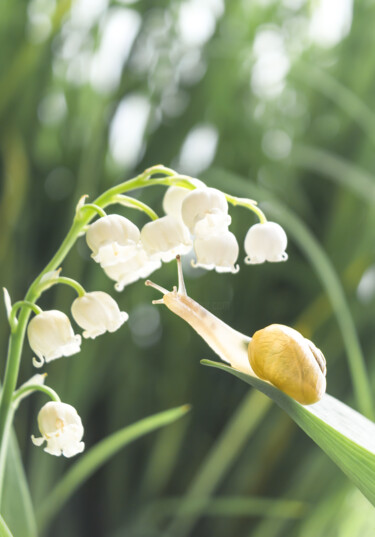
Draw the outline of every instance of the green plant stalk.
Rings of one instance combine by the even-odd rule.
[[[6,365],[0,404],[0,507],[2,493],[6,455],[9,432],[12,420],[10,415],[13,396],[17,383],[23,345],[28,321],[31,312],[29,307],[21,309],[17,327],[10,335]],[[93,203],[97,207],[103,208],[111,204],[117,195],[134,189],[157,185],[178,185],[193,189],[195,188],[189,181],[188,176],[180,176],[173,171],[162,166],[156,166],[146,170],[136,177],[111,188],[98,197]],[[25,297],[25,302],[33,304],[37,301],[43,291],[43,283],[41,286],[41,280],[46,273],[57,270],[75,243],[83,229],[87,226],[97,213],[97,209],[91,208],[83,211],[78,210],[71,227],[57,252],[39,275],[30,286]],[[150,179],[154,174],[166,174],[167,178]]]
[[[39,391],[49,396],[52,401],[57,402],[61,402],[60,398],[56,392],[51,388],[47,386],[39,384],[30,384],[22,387],[16,391],[13,395],[13,403],[17,403],[18,399],[29,392]]]
[[[188,176],[176,174],[174,170],[159,165],[150,168],[134,178],[126,181],[109,189],[94,200],[93,204],[89,207],[82,206],[77,211],[71,227],[57,252],[29,288],[25,297],[26,302],[33,304],[37,301],[44,289],[41,280],[46,273],[57,270],[75,243],[82,231],[100,210],[115,202],[117,197],[125,192],[136,189],[159,185],[166,186],[181,186],[192,190],[196,188]],[[0,507],[6,456],[8,432],[12,421],[9,417],[13,395],[16,388],[26,328],[30,313],[29,307],[21,309],[17,326],[10,336],[6,366],[0,405]],[[256,213],[263,222],[265,217],[261,211],[253,204],[252,200],[244,200],[226,195],[227,200],[234,205],[243,205]],[[167,177],[153,179],[152,176],[163,174]],[[68,283],[67,279],[61,278],[61,283]]]

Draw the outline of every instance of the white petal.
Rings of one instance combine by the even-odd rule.
[[[142,247],[138,246],[133,257],[127,261],[113,265],[104,268],[105,273],[112,279],[116,281],[115,289],[118,291],[122,291],[126,285],[128,285],[138,280],[138,279],[147,277],[161,266],[160,260],[154,260],[150,258]]]
[[[215,213],[207,214],[205,217],[198,221],[194,228],[194,235],[198,237],[203,237],[214,234],[218,234],[226,232],[231,222],[231,218],[229,215],[222,212],[217,212]]]
[[[182,202],[191,191],[189,189],[177,186],[170,186],[166,191],[163,200],[163,209],[166,214],[173,216],[178,219],[181,219],[181,212]],[[197,188],[205,188],[206,186],[203,182],[197,179],[190,179]]]
[[[31,438],[34,445],[39,447],[44,443],[45,439],[46,438],[40,437],[36,437],[33,435],[32,434]]]
[[[171,261],[178,255],[185,255],[191,250],[192,246],[189,230],[181,221],[170,215],[168,215],[148,223],[141,229],[141,240],[147,254],[154,259],[160,259],[165,262]]]
[[[93,252],[94,256],[96,256],[102,247],[116,242],[118,246],[127,246],[138,242],[140,233],[138,228],[128,219],[119,215],[114,214],[99,218],[92,224],[91,224],[86,234],[86,240],[88,245]]]
[[[228,204],[224,194],[219,190],[212,188],[207,188],[201,189],[199,188],[189,193],[183,201],[181,211],[183,221],[192,233],[195,227],[198,222],[209,214],[217,214],[219,213],[228,214]]]
[[[72,313],[73,317],[79,326],[84,329],[83,336],[86,338],[94,338],[108,331],[113,332],[119,328],[128,318],[127,313],[121,312],[115,300],[109,294],[99,291],[87,293],[84,296],[76,298],[72,305]]]
[[[279,224],[272,222],[254,224],[248,231],[244,241],[244,245],[247,255],[244,261],[248,264],[254,264],[261,263],[265,261],[274,262],[284,261],[288,258],[285,250],[287,246],[287,237],[284,230]]]
[[[219,235],[203,237],[197,237],[194,242],[194,248],[196,253],[197,259],[196,263],[192,263],[194,267],[201,267],[210,270],[214,269],[218,272],[230,272],[234,273],[238,272],[239,268],[235,263],[238,257],[239,249],[236,237],[230,232],[228,231]]]
[[[35,366],[40,367],[44,358],[47,362],[60,357],[74,354],[80,351],[81,338],[79,335],[75,335],[72,328],[68,317],[63,313],[57,310],[45,311],[33,317],[28,326],[27,333],[30,346],[39,358],[38,362],[35,358],[33,361]]]

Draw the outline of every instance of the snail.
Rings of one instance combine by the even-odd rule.
[[[303,405],[313,404],[321,399],[326,389],[326,362],[323,354],[312,342],[305,338],[297,331],[287,326],[277,324],[273,324],[258,331],[251,338],[235,330],[215,316],[187,295],[180,259],[177,255],[178,279],[178,286],[169,291],[149,280],[144,283],[149,286],[153,287],[163,294],[162,299],[154,300],[153,304],[164,304],[174,313],[184,319],[206,342],[222,360],[228,363],[234,368],[248,375],[252,375],[270,383]]]

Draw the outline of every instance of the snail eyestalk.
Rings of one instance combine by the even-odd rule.
[[[187,295],[182,270],[181,261],[179,255],[177,257],[178,281],[178,290],[175,285],[172,291],[168,291],[162,287],[149,280],[145,281],[146,285],[154,288],[163,294],[163,298],[152,302],[155,304],[164,304],[174,313],[186,321],[206,342],[219,357],[236,369],[256,377],[249,363],[247,355],[247,348],[250,338],[236,331],[211,313]]]

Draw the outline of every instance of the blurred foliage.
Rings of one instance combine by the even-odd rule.
[[[336,41],[320,41],[309,33],[320,2],[297,0],[218,1],[36,0],[25,2],[4,0],[0,9],[0,172],[0,280],[15,300],[21,299],[31,279],[39,273],[67,232],[78,197],[89,193],[90,199],[108,187],[158,162],[199,177],[231,193],[235,179],[269,193],[269,200],[260,206],[272,216],[274,198],[304,223],[327,254],[343,286],[367,362],[368,375],[375,392],[375,210],[374,146],[375,142],[374,45],[375,1],[355,0],[352,15]],[[254,398],[242,382],[201,366],[198,359],[214,357],[188,326],[165,309],[150,305],[154,293],[139,281],[116,296],[122,309],[129,312],[130,320],[121,331],[85,343],[81,354],[49,364],[48,383],[83,416],[87,446],[149,414],[189,402],[194,407],[189,417],[141,440],[116,456],[79,489],[46,531],[46,535],[107,537],[168,535],[276,537],[373,536],[375,515],[368,503],[337,468],[280,410],[259,394]],[[355,407],[344,341],[329,297],[305,251],[291,239],[287,264],[244,266],[236,276],[185,270],[189,295],[235,328],[247,334],[274,322],[294,325],[323,350],[328,362],[328,392]],[[48,456],[31,445],[30,434],[36,431],[36,415],[42,401],[36,395],[21,406],[16,419],[16,429],[36,511],[72,462]],[[114,293],[111,283],[91,260],[82,238],[63,265],[64,274],[82,281],[88,290],[100,289]],[[68,313],[73,298],[66,289],[54,289],[43,297],[41,307],[56,307]],[[232,228],[240,242],[254,219],[239,208],[233,212]],[[176,283],[174,262],[158,270],[153,279],[169,289]],[[162,191],[149,189],[138,196],[161,212]],[[33,374],[30,350],[26,344],[20,382]],[[1,350],[5,357],[8,331],[3,309],[0,328]],[[199,497],[211,497],[205,512],[199,508]],[[146,221],[140,214],[129,214],[139,226]],[[181,516],[179,504],[189,505]]]

